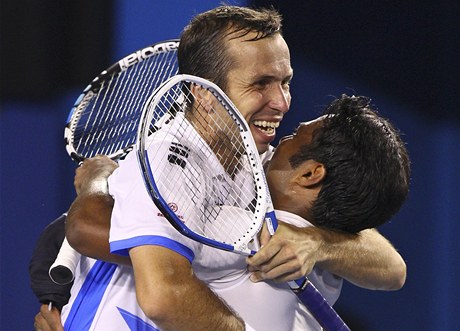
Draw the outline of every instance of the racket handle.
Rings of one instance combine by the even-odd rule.
[[[51,266],[49,270],[49,275],[52,281],[59,285],[65,285],[70,283],[74,280],[74,276],[77,265],[80,259],[81,255],[71,247],[66,238],[65,237],[62,245],[54,263]]]
[[[326,300],[310,281],[306,277],[289,283],[290,286],[296,294],[299,299],[315,318],[325,331],[350,331],[350,329],[337,313],[329,304]]]
[[[351,331],[345,323],[333,308],[328,303],[323,296],[309,280],[305,277],[294,281],[290,281],[289,285],[298,298],[310,312],[320,325],[323,327],[324,331]],[[266,214],[265,219],[269,231],[273,236],[278,226],[276,216],[270,201],[269,204],[269,209]]]

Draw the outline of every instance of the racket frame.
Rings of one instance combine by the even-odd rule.
[[[218,242],[202,236],[189,229],[171,209],[158,191],[148,160],[148,154],[145,145],[146,136],[145,132],[151,124],[152,116],[148,116],[148,120],[142,121],[149,113],[149,109],[156,108],[150,106],[151,102],[155,106],[160,100],[155,99],[180,81],[194,82],[217,91],[219,100],[223,104],[227,111],[237,123],[246,146],[249,155],[255,156],[251,167],[262,171],[253,173],[259,178],[255,181],[261,185],[257,191],[263,198],[257,202],[264,201],[265,222],[271,234],[275,233],[278,225],[262,164],[258,154],[256,146],[247,123],[228,97],[217,85],[202,78],[184,74],[174,76],[164,83],[151,97],[145,105],[139,126],[136,144],[137,148],[137,156],[147,190],[154,203],[175,229],[185,236],[209,246],[245,255],[253,255],[257,252],[249,249],[246,244],[239,247]],[[351,331],[346,324],[306,276],[297,280],[289,282],[289,286],[318,322],[326,331]],[[261,229],[263,221],[257,231]]]
[[[144,61],[149,58],[156,55],[173,51],[177,51],[179,44],[179,39],[171,39],[150,45],[134,52],[126,56],[102,72],[96,77],[92,81],[83,91],[76,100],[68,115],[64,132],[64,138],[66,145],[66,150],[70,157],[77,163],[81,163],[86,157],[78,153],[74,146],[74,133],[77,125],[83,112],[89,103],[97,94],[104,82],[108,81],[114,76],[119,74],[127,70],[134,65]],[[123,157],[132,150],[132,144],[106,155],[113,160]]]
[[[74,103],[67,117],[66,124],[64,130],[64,137],[67,153],[72,159],[80,165],[86,157],[78,153],[74,146],[74,132],[83,112],[92,99],[95,97],[105,82],[111,79],[115,76],[127,70],[133,66],[150,58],[158,54],[173,52],[177,51],[179,44],[179,39],[169,39],[145,47],[127,55],[94,78],[78,97]],[[60,285],[65,285],[73,281],[76,268],[81,255],[73,249],[65,238],[62,244],[59,252],[54,262],[50,267],[49,271],[49,275],[53,282]],[[117,160],[123,157],[133,149],[133,144],[131,144],[105,155],[113,160]]]
[[[138,133],[136,143],[138,160],[143,177],[149,180],[144,180],[148,193],[159,210],[167,219],[175,229],[185,236],[212,247],[241,254],[246,256],[253,255],[257,252],[249,247],[249,242],[255,238],[263,226],[264,221],[271,222],[273,216],[266,216],[266,207],[265,203],[270,200],[266,186],[264,171],[258,154],[256,146],[246,122],[227,95],[215,84],[205,79],[195,76],[184,74],[180,74],[172,77],[156,90],[153,95],[149,98],[145,104],[138,128]],[[248,158],[256,183],[258,183],[258,197],[256,202],[254,219],[260,219],[258,226],[252,227],[250,231],[241,238],[239,238],[240,243],[229,244],[208,238],[197,233],[192,230],[178,217],[159,193],[148,158],[148,149],[145,145],[146,137],[152,123],[153,113],[149,110],[156,109],[157,104],[161,101],[161,96],[172,87],[177,84],[182,82],[191,83],[196,83],[208,89],[219,101],[225,108],[237,125],[248,154]]]

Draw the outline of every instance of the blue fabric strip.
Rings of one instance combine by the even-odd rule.
[[[115,264],[107,263],[109,262],[96,261],[87,276],[72,306],[69,314],[64,325],[64,330],[69,331],[84,331],[89,330],[104,294],[117,267]]]
[[[160,331],[160,330],[148,324],[140,318],[137,316],[132,314],[127,311],[117,307],[120,313],[131,331]]]
[[[148,236],[142,236],[134,237],[129,239],[116,241],[110,243],[110,248],[112,253],[127,256],[130,248],[139,246],[148,245],[155,245],[164,247],[172,250],[180,254],[192,262],[194,258],[194,254],[192,250],[186,246],[178,242],[166,237],[160,236],[154,236],[150,235]]]

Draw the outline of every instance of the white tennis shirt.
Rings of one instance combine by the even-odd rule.
[[[112,252],[127,255],[130,248],[142,245],[159,245],[170,249],[186,257],[192,264],[198,278],[202,279],[250,325],[256,330],[290,331],[295,330],[320,330],[319,326],[286,284],[278,284],[266,282],[252,283],[246,268],[245,257],[234,253],[217,250],[187,238],[174,229],[158,210],[146,191],[135,153],[130,153],[110,177],[109,184],[110,194],[114,197],[115,203],[111,218],[110,244]],[[157,330],[154,323],[148,319],[137,304],[132,268],[115,265],[83,257],[77,272],[70,302],[63,308],[62,319],[66,330]],[[168,174],[176,167],[184,167],[178,174],[182,173],[190,163],[197,162],[190,153],[187,158],[183,151],[196,149],[189,141],[163,135],[161,130],[154,135],[156,139],[169,139],[176,152],[173,158],[158,160],[155,164],[166,169]],[[339,297],[342,281],[320,270],[314,270],[309,278],[332,304]],[[210,152],[199,145],[201,153],[200,160],[206,160],[205,164],[201,164],[201,170],[212,173],[213,177],[221,179],[223,186],[226,182],[225,172]],[[174,192],[174,200],[166,202],[175,204],[180,214],[180,204],[191,198],[197,204],[203,203],[200,196],[196,195],[185,187],[178,191],[176,187],[170,187]],[[186,137],[192,137],[197,134],[180,112],[172,123],[173,129],[187,132]],[[193,178],[200,179],[200,174],[190,168]],[[204,185],[210,184],[198,180],[192,186],[195,190],[197,183]],[[193,216],[193,212],[181,216],[185,219]],[[159,181],[167,183],[167,178],[163,178]],[[282,220],[289,222],[285,214]],[[272,155],[264,155],[266,159]]]

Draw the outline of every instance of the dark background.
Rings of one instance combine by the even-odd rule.
[[[278,136],[288,133],[301,121],[315,117],[332,96],[344,93],[370,96],[383,115],[391,119],[404,134],[413,163],[413,172],[410,196],[400,213],[379,230],[397,247],[408,265],[408,279],[402,290],[394,292],[368,291],[346,283],[336,307],[353,330],[460,330],[460,319],[456,311],[460,304],[460,292],[456,285],[460,272],[457,260],[460,254],[458,240],[460,213],[459,203],[460,123],[459,99],[460,5],[455,1],[254,1],[259,5],[273,4],[284,15],[284,35],[290,47],[295,76],[292,86],[293,103]],[[177,37],[183,27],[194,14],[216,6],[220,1],[188,1],[108,0],[68,2],[64,1],[2,0],[0,4],[0,71],[0,188],[0,330],[32,330],[34,316],[39,306],[29,286],[28,261],[39,234],[48,223],[67,209],[74,196],[73,173],[75,167],[66,154],[63,142],[63,128],[68,112],[79,93],[99,72],[126,54],[156,41]],[[245,1],[229,3],[245,5]]]

